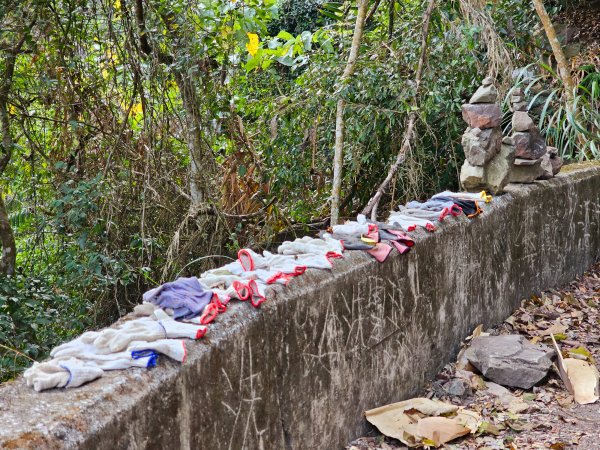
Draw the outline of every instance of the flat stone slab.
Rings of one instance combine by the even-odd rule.
[[[470,128],[474,128],[485,129],[500,126],[501,122],[501,111],[499,106],[495,104],[489,104],[481,103],[479,104],[466,104],[462,105],[462,115],[463,119],[468,124]]]

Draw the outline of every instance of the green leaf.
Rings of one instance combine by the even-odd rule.
[[[283,39],[287,41],[292,40],[294,40],[294,36],[288,32],[281,30],[276,37],[279,38]]]

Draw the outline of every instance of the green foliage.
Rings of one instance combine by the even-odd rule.
[[[66,339],[73,337],[85,330],[91,323],[90,311],[92,307],[92,301],[68,296],[59,288],[46,280],[19,275],[14,277],[0,277],[0,382],[9,379],[24,368],[31,364],[31,360],[39,360],[47,356],[50,349]]]
[[[314,31],[327,23],[326,18],[319,12],[324,4],[323,0],[283,0],[279,8],[280,10],[280,15],[278,19],[273,21],[268,25],[268,29],[271,35],[277,35],[280,30],[285,30],[291,33],[299,34],[305,31]]]

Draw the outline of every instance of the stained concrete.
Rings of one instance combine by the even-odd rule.
[[[0,448],[163,449],[337,449],[367,429],[361,411],[415,396],[429,378],[454,357],[462,339],[479,323],[490,326],[504,319],[523,297],[574,279],[600,255],[600,167],[588,165],[531,185],[508,185],[506,195],[496,198],[481,217],[450,219],[434,234],[417,233],[415,249],[405,256],[394,255],[383,265],[358,252],[336,263],[333,273],[312,270],[290,283],[289,288],[277,287],[258,311],[245,304],[236,304],[212,326],[202,342],[188,344],[188,361],[183,365],[167,362],[165,357],[156,369],[113,372],[83,388],[35,393],[20,379],[0,387]]]

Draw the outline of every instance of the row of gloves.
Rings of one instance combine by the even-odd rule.
[[[220,313],[224,312],[230,299],[248,300],[257,308],[265,299],[266,286],[275,283],[285,284],[290,278],[302,274],[308,268],[331,269],[333,260],[342,256],[343,244],[331,238],[317,239],[306,237],[283,243],[276,254],[265,252],[261,255],[248,249],[239,250],[238,260],[223,267],[205,272],[200,277],[180,278],[173,282],[166,283],[145,293],[141,305],[136,306],[133,314],[138,317],[122,324],[118,327],[84,333],[79,337],[52,350],[50,361],[35,364],[24,372],[26,383],[38,392],[53,388],[74,388],[103,376],[105,371],[127,369],[133,367],[149,368],[155,366],[159,353],[180,362],[184,362],[186,358],[185,341],[180,338],[199,339],[206,333],[208,324]]]
[[[436,231],[436,222],[441,222],[448,216],[457,216],[464,214],[471,218],[481,213],[480,202],[490,203],[492,197],[484,191],[477,193],[456,193],[448,191],[434,195],[431,199],[425,202],[412,201],[403,206],[399,206],[397,211],[393,211],[390,215],[387,223],[401,228],[407,231],[412,231],[421,226],[429,231]]]

